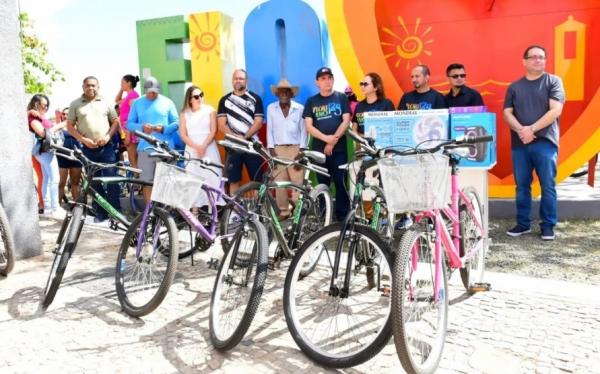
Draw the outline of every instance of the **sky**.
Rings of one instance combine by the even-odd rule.
[[[236,40],[242,40],[243,21],[253,8],[265,1],[263,0],[136,0],[18,0],[21,12],[28,12],[36,34],[48,44],[49,51],[48,58],[65,76],[66,82],[55,83],[52,89],[50,113],[54,113],[54,109],[65,107],[82,93],[82,79],[90,74],[98,77],[100,84],[100,93],[112,101],[119,90],[121,77],[126,74],[141,75],[138,62],[136,32],[136,21],[147,19],[181,15],[187,16],[192,13],[217,10],[234,17]],[[305,0],[320,17],[324,15],[324,0]],[[237,66],[243,67],[243,43],[236,43]],[[330,47],[334,73],[340,69],[335,59],[334,52]],[[343,89],[344,82],[336,82],[336,89]]]

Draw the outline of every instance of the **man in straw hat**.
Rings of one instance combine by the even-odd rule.
[[[292,160],[298,156],[300,150],[306,148],[307,142],[307,134],[302,116],[304,106],[291,99],[298,94],[298,86],[294,86],[286,79],[281,79],[277,85],[271,85],[271,92],[280,99],[267,107],[267,145],[272,155],[283,159]],[[304,170],[297,168],[286,168],[282,166],[278,166],[275,172],[275,181],[290,181],[297,184],[302,184]],[[280,210],[280,218],[285,219],[291,215],[288,198],[288,193],[286,189],[277,189],[276,194],[277,205]],[[298,192],[293,192],[292,198],[295,202],[298,196]]]

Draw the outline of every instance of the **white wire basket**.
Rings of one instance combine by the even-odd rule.
[[[450,192],[450,170],[448,157],[441,154],[421,154],[381,159],[378,163],[388,210],[395,213],[410,211],[423,211],[443,208],[449,204]]]
[[[186,170],[173,165],[161,162],[156,165],[153,187],[151,196],[151,200],[162,203],[166,205],[186,210],[192,208],[198,196],[202,192],[201,188],[204,182],[202,177],[186,172]]]

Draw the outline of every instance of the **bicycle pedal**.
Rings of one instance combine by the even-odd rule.
[[[468,288],[468,293],[473,294],[479,292],[483,292],[490,291],[491,289],[491,284],[489,283],[475,283]]]
[[[219,259],[215,258],[211,258],[207,263],[209,269],[213,269],[218,270],[219,264]]]

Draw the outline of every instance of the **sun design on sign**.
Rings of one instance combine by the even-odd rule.
[[[197,53],[194,57],[196,60],[200,60],[203,56],[207,62],[211,60],[211,55],[218,58],[220,54],[218,46],[218,38],[217,34],[220,24],[219,19],[211,17],[211,13],[206,13],[201,16],[193,15],[190,18],[191,23],[190,32],[195,49]]]
[[[380,42],[384,49],[386,59],[394,59],[394,67],[397,68],[404,62],[407,70],[414,64],[422,64],[420,57],[423,54],[431,57],[432,52],[426,49],[427,45],[433,43],[433,39],[429,39],[425,40],[432,27],[428,26],[421,34],[419,30],[421,22],[421,18],[417,16],[413,32],[409,31],[408,27],[401,16],[398,16],[398,21],[401,27],[402,35],[387,27],[382,27],[382,31],[390,37],[388,41]]]

